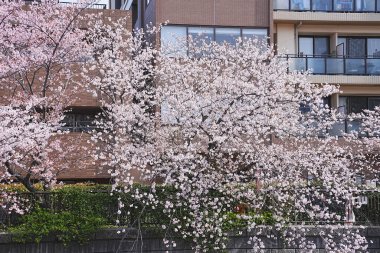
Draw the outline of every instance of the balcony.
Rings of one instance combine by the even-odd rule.
[[[275,11],[282,11],[305,12],[323,12],[358,13],[380,13],[380,0],[274,0],[273,5]]]
[[[289,69],[289,71],[310,71],[311,74],[316,75],[343,75],[366,76],[380,76],[380,57],[363,58],[349,57],[344,56],[344,57],[317,56],[315,55],[287,55],[282,57],[287,58]]]
[[[59,1],[60,4],[64,6],[79,5],[82,7],[85,7],[91,9],[106,9],[110,8],[108,7],[109,5],[105,3],[92,3],[87,5],[83,5],[82,3],[71,2],[67,1],[68,2],[63,1]]]
[[[97,127],[94,123],[93,121],[78,121],[74,122],[67,123],[62,127],[59,129],[63,131],[76,132],[90,132],[97,129]]]
[[[81,2],[77,0],[59,0],[58,3],[63,6],[70,6],[74,5],[74,6],[82,8],[95,9],[111,9],[112,4],[117,2],[119,0],[93,0],[85,2]],[[41,0],[23,0],[28,4],[30,4],[34,2],[41,2]]]

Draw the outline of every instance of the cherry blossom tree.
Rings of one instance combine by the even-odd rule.
[[[97,155],[109,167],[114,180],[114,189],[129,192],[134,182],[148,182],[152,190],[148,194],[132,190],[133,197],[152,207],[161,207],[171,222],[162,227],[167,231],[175,231],[185,238],[192,238],[196,252],[219,251],[226,247],[227,234],[224,227],[231,212],[239,212],[238,218],[247,222],[246,230],[257,233],[249,241],[258,252],[265,246],[260,235],[263,231],[262,224],[258,220],[269,212],[274,221],[265,227],[284,237],[289,244],[296,243],[305,249],[315,249],[315,244],[306,240],[308,231],[306,227],[295,226],[298,220],[317,226],[323,224],[328,231],[321,232],[320,236],[324,238],[327,249],[336,252],[346,252],[366,248],[366,241],[358,232],[348,229],[343,233],[339,232],[343,239],[337,242],[329,239],[332,233],[348,222],[342,210],[359,189],[354,180],[356,174],[361,173],[365,167],[361,154],[351,142],[357,140],[351,135],[338,137],[332,133],[339,115],[323,103],[324,98],[338,92],[338,88],[330,85],[312,84],[307,81],[307,73],[288,73],[286,63],[257,40],[239,39],[235,45],[210,43],[188,39],[186,49],[178,50],[178,44],[168,47],[162,52],[157,51],[149,38],[157,36],[154,28],[146,34],[136,30],[136,36],[127,33],[123,35],[115,30],[108,30],[108,37],[99,38],[97,45],[106,45],[98,59],[98,68],[102,74],[93,82],[102,97],[103,117],[97,122],[103,131],[94,135],[94,139],[103,144]],[[175,188],[176,195],[163,200],[155,196],[157,183]],[[121,208],[130,203],[119,203]],[[165,238],[165,243],[171,244],[169,238]],[[128,52],[127,56],[122,57],[122,52]]]
[[[41,182],[44,189],[48,189],[55,182],[57,173],[68,166],[66,159],[69,152],[76,148],[69,143],[62,143],[61,138],[66,132],[61,130],[64,125],[63,121],[63,114],[73,100],[73,95],[81,84],[81,68],[91,54],[91,46],[84,40],[86,31],[80,28],[80,23],[87,18],[83,7],[71,6],[62,6],[56,1],[31,2],[27,4],[23,1],[2,1],[0,5],[0,78],[1,82],[0,133],[0,158],[1,180],[7,182],[19,181],[31,192],[37,191],[32,182]]]

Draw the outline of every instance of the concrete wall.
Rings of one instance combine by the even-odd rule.
[[[175,248],[171,247],[167,247],[163,244],[161,236],[153,233],[142,233],[143,241],[135,239],[139,236],[136,230],[132,229],[127,230],[128,235],[124,239],[125,234],[117,234],[115,229],[108,229],[97,233],[87,245],[72,244],[66,247],[56,241],[54,237],[47,238],[39,244],[20,244],[12,242],[12,237],[8,234],[0,234],[0,252],[3,253],[111,253],[142,252],[146,253],[151,252],[162,253],[166,252],[177,253],[188,253],[193,252],[187,242],[174,237],[177,245]],[[227,248],[227,252],[236,253],[256,253],[248,243],[248,238],[254,234],[244,234],[240,236],[231,236]],[[267,239],[265,233],[261,236],[266,247],[264,253],[289,253],[306,252],[299,249],[291,248],[284,249],[284,245],[282,239]],[[367,252],[372,253],[380,253],[380,227],[371,227],[362,231],[366,236],[368,241],[373,241],[370,244]],[[312,236],[307,238],[313,241],[318,248],[312,252],[320,253],[327,252],[323,250],[323,240],[317,236]]]
[[[270,27],[270,1],[266,0],[193,0],[154,0],[153,3],[156,9],[156,20],[157,24],[167,21],[173,24],[213,25],[218,26],[241,26],[264,27]]]

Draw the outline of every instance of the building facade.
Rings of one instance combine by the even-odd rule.
[[[310,71],[310,81],[314,83],[326,83],[340,85],[341,92],[326,99],[327,104],[345,114],[360,112],[364,109],[372,109],[380,104],[380,0],[217,0],[128,0],[100,2],[92,7],[105,16],[116,18],[127,17],[126,25],[129,30],[144,28],[149,25],[158,26],[164,24],[159,35],[155,39],[157,46],[165,51],[165,44],[173,43],[178,37],[200,37],[218,42],[226,41],[232,43],[239,37],[253,37],[267,39],[272,44],[279,55],[286,58],[289,64],[289,70]],[[86,146],[91,136],[86,132],[92,129],[91,123],[100,108],[98,101],[86,91],[77,93],[70,112],[65,119],[67,128],[71,131],[68,138],[80,140]],[[66,181],[89,180],[103,182],[109,181],[109,175],[89,159],[79,167],[74,167],[60,174],[59,178]],[[357,130],[360,126],[360,122],[346,122],[336,126],[335,132]],[[183,54],[187,54],[186,47],[180,49]]]
[[[127,0],[123,1],[110,1],[93,7],[104,14],[104,18],[119,18],[126,17],[126,26],[128,30],[144,28],[149,25],[157,26],[164,24],[159,35],[154,38],[158,47],[165,51],[165,43],[173,43],[173,35],[186,38],[204,36],[203,38],[218,42],[226,41],[232,43],[239,37],[253,37],[266,40],[273,45],[278,55],[286,58],[289,64],[289,70],[310,71],[310,81],[314,83],[327,83],[340,85],[342,92],[326,99],[326,103],[344,113],[360,112],[364,109],[372,109],[380,104],[380,0],[219,0]],[[91,138],[87,131],[93,129],[92,122],[96,114],[100,109],[100,104],[91,94],[84,90],[76,93],[71,109],[65,119],[67,129],[70,130],[69,139],[80,140],[85,147]],[[60,180],[70,181],[87,180],[102,182],[107,182],[110,178],[107,172],[100,169],[100,166],[89,160],[87,162],[63,172],[58,176]],[[336,132],[360,128],[360,122],[350,124],[346,122],[336,127]],[[181,51],[186,54],[186,46]]]
[[[329,101],[330,105],[344,114],[358,113],[365,109],[372,109],[380,104],[380,0],[273,0],[273,41],[276,46],[277,52],[287,58],[289,62],[289,70],[311,71],[310,81],[314,83],[340,84],[341,93],[333,95]],[[346,131],[360,127],[360,122],[353,122],[351,127],[348,123],[340,127]]]

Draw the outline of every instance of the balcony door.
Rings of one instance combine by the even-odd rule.
[[[325,56],[329,55],[329,43],[330,45],[329,37],[315,36],[300,36],[299,39],[298,55],[302,58],[299,58],[299,64],[303,65],[302,68],[304,70],[309,70],[316,74],[321,74],[326,72],[326,67]]]
[[[329,43],[330,45],[329,37],[319,36],[300,36],[299,39],[299,44],[298,53],[301,55],[305,55],[317,57],[320,56],[325,56],[329,54]]]

